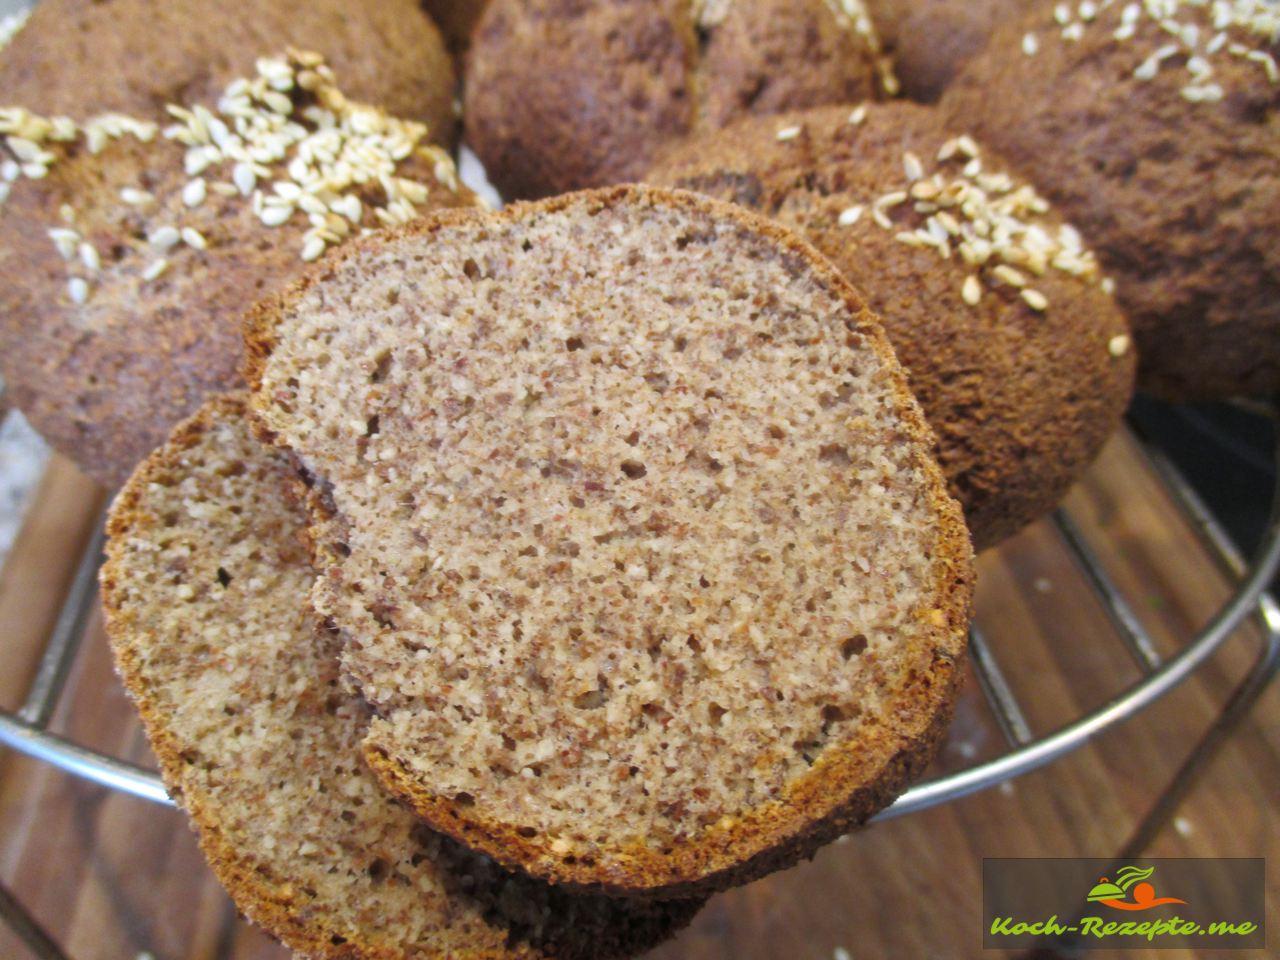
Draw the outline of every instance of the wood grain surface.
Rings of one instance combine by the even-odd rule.
[[[1039,773],[931,811],[872,826],[825,849],[811,862],[714,899],[689,930],[651,956],[664,960],[830,960],[841,947],[855,958],[961,958],[981,956],[981,858],[995,856],[1109,856],[1117,851],[1257,654],[1258,632],[1245,628],[1190,681],[1147,712]],[[157,960],[281,960],[287,953],[240,920],[204,864],[180,813],[91,786],[24,758],[0,754],[0,878],[75,960],[132,960],[145,951]],[[1053,525],[1045,521],[980,560],[978,618],[1035,731],[1045,733],[1113,695],[1140,675]],[[1130,436],[1118,436],[1068,501],[1068,509],[1163,650],[1172,650],[1212,615],[1228,594],[1228,584],[1147,466]],[[0,573],[0,703],[11,709],[19,702],[81,545],[89,535],[103,498],[63,460],[54,460],[11,560]],[[1280,695],[1273,688],[1213,764],[1149,853],[1162,856],[1272,856],[1280,818]],[[94,618],[53,727],[79,742],[141,763],[151,763],[145,742],[112,669],[98,618]],[[955,769],[1002,752],[1005,743],[975,683],[969,684],[937,769]],[[8,932],[0,928],[0,958],[24,960],[30,956]],[[1272,870],[1267,893],[1269,918],[1280,901],[1280,871]],[[1181,951],[1159,951],[1164,960],[1191,955]]]

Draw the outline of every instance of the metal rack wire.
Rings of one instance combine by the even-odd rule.
[[[1148,444],[1141,445],[1149,461],[1225,573],[1237,584],[1232,596],[1206,626],[1167,659],[1160,656],[1155,643],[1070,516],[1059,509],[1052,521],[1112,620],[1118,635],[1141,672],[1140,679],[1094,710],[1052,731],[1035,732],[1027,720],[1010,681],[977,625],[971,631],[972,660],[982,692],[1007,743],[1007,751],[994,758],[914,786],[878,816],[881,820],[906,815],[991,787],[1047,765],[1148,707],[1180,684],[1217,651],[1248,618],[1255,618],[1261,629],[1262,645],[1254,665],[1165,794],[1181,794],[1225,733],[1244,715],[1280,665],[1280,606],[1265,589],[1280,567],[1280,481],[1274,493],[1272,514],[1254,562],[1246,563],[1215,519],[1170,461]],[[15,714],[0,710],[0,744],[93,782],[158,803],[171,803],[156,773],[79,746],[48,730],[81,643],[86,621],[97,599],[95,581],[102,550],[101,524],[79,564],[25,702]],[[1166,807],[1164,794],[1156,808]]]

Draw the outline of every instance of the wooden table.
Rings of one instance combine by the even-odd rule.
[[[980,869],[983,856],[1106,856],[1115,853],[1253,660],[1258,639],[1252,628],[1241,631],[1206,667],[1160,704],[1053,766],[1011,784],[929,811],[871,827],[823,850],[812,862],[715,898],[687,931],[652,955],[663,960],[829,960],[840,946],[856,958],[959,958],[980,956]],[[287,953],[241,921],[206,868],[180,813],[90,786],[27,759],[4,754],[0,759],[0,878],[75,960],[132,960],[145,950],[157,960],[277,960]],[[1041,523],[980,560],[978,617],[1036,732],[1049,731],[1140,676],[1052,524]],[[1131,437],[1119,436],[1069,499],[1069,511],[1165,651],[1204,624],[1228,593],[1228,584],[1143,461]],[[33,661],[104,498],[65,461],[54,459],[11,559],[0,574],[0,704],[16,707],[31,676]],[[1273,856],[1280,811],[1280,695],[1273,688],[1198,783],[1172,827],[1159,836],[1149,853],[1161,856]],[[80,743],[148,764],[148,749],[112,669],[99,622],[92,623],[54,727]],[[970,684],[937,767],[949,770],[1001,752],[1005,744],[975,684]],[[27,960],[28,952],[0,928],[0,957]],[[1280,899],[1280,871],[1271,870],[1267,895],[1271,920]]]

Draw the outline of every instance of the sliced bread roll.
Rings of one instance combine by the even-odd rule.
[[[102,583],[109,630],[119,670],[139,708],[171,794],[190,813],[209,863],[245,915],[304,956],[349,958],[523,958],[614,955],[646,948],[692,916],[697,904],[644,905],[571,895],[501,871],[492,862],[430,832],[380,790],[360,759],[359,746],[369,710],[339,684],[336,636],[318,626],[306,600],[310,578],[302,512],[281,494],[292,474],[283,457],[253,440],[242,418],[242,400],[230,397],[211,401],[140,467],[114,504]]]
[[[948,715],[964,645],[972,573],[968,535],[929,452],[932,439],[879,324],[833,267],[793,234],[737,207],[678,191],[624,186],[486,213],[445,212],[380,238],[369,238],[257,309],[248,330],[254,413],[315,479],[316,607],[345,634],[344,664],[376,711],[365,746],[375,773],[437,829],[536,876],[620,895],[678,896],[739,883],[793,862],[883,807],[927,761]]]

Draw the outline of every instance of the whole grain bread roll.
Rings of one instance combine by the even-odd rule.
[[[900,102],[859,108],[831,107],[770,118],[747,118],[712,136],[693,138],[669,152],[644,179],[658,185],[690,189],[739,203],[797,229],[836,264],[879,315],[938,439],[938,457],[979,551],[994,545],[1053,508],[1115,430],[1131,396],[1135,370],[1126,321],[1107,292],[1096,262],[1079,235],[1024,182],[1009,176],[1004,162],[967,137],[948,132],[932,109]]]
[[[474,195],[458,184],[450,157],[431,140],[431,130],[346,99],[328,68],[312,54],[261,59],[251,76],[229,86],[236,94],[185,105],[168,130],[148,120],[118,114],[63,121],[18,108],[0,112],[0,128],[10,146],[19,140],[31,163],[7,162],[0,172],[17,176],[0,211],[0,367],[16,403],[49,441],[102,483],[116,485],[203,397],[239,383],[239,319],[252,301],[348,234],[407,218],[419,210],[475,203]],[[43,4],[14,44],[30,40]],[[45,102],[52,107],[64,101],[52,93]]]
[[[640,178],[662,142],[699,130],[717,128],[737,116],[866,99],[891,80],[879,51],[879,42],[861,0],[665,0],[650,3],[610,0],[594,4],[557,0],[493,0],[477,28],[467,66],[465,90],[465,137],[506,199],[537,197]]]
[[[0,90],[5,104],[20,105],[35,113],[86,119],[109,111],[164,122],[168,103],[213,105],[231,80],[252,74],[256,58],[292,47],[321,53],[342,78],[345,90],[356,100],[377,104],[396,115],[428,123],[440,143],[452,146],[456,126],[453,66],[439,31],[415,0],[255,0],[250,6],[233,0],[110,0],[39,0],[25,25],[0,58]]]
[[[567,893],[502,871],[491,861],[429,831],[382,792],[360,758],[360,741],[370,715],[365,703],[342,687],[338,665],[338,638],[318,623],[306,600],[311,577],[302,510],[284,493],[294,474],[285,457],[253,440],[239,396],[212,399],[139,468],[113,504],[102,584],[109,634],[119,672],[139,709],[170,794],[189,814],[209,863],[244,915],[301,956],[374,960],[590,958],[625,955],[650,947],[692,917],[698,903],[635,904]]]
[[[1157,4],[1057,4],[1037,2],[1025,20],[1004,24],[940,103],[953,127],[972,130],[1030,176],[1088,237],[1117,285],[1117,298],[1132,321],[1139,350],[1139,387],[1174,401],[1271,394],[1280,388],[1280,69],[1280,13],[1275,4],[1251,0],[1206,4],[1178,0]]]
[[[1037,0],[865,0],[905,97],[928,103],[935,102],[964,65],[985,46],[995,28],[1004,21],[1021,16]]]
[[[681,192],[622,186],[487,212],[447,212],[354,245],[254,312],[247,334],[254,411],[265,434],[292,451],[311,481],[317,609],[344,633],[344,666],[377,713],[364,747],[378,778],[436,828],[506,864],[558,883],[625,896],[682,897],[743,882],[791,864],[880,810],[924,767],[946,725],[964,654],[972,572],[969,538],[929,451],[932,438],[877,321],[834,267],[795,235],[735,206]]]

